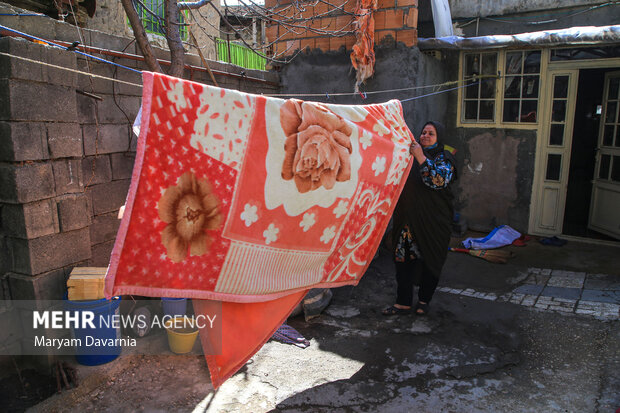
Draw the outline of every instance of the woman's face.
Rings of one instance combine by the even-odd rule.
[[[419,140],[421,145],[425,148],[434,145],[437,141],[437,133],[436,128],[431,124],[427,124],[424,128],[421,133]]]

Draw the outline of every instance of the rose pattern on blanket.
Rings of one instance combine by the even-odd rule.
[[[306,103],[292,98],[282,105],[280,109],[280,119],[282,128],[286,136],[285,149],[286,154],[282,167],[282,178],[286,180],[294,179],[297,188],[301,194],[323,186],[327,189],[332,189],[337,181],[342,182],[351,178],[351,168],[350,155],[352,151],[350,140],[352,129],[342,118],[321,105]]]
[[[379,243],[402,186],[400,180],[409,167],[408,147],[412,137],[402,118],[402,110],[398,102],[363,106],[328,105],[319,103],[269,98],[216,88],[157,74],[153,75],[150,106],[143,108],[143,127],[139,143],[141,162],[134,174],[135,186],[128,198],[128,209],[113,252],[112,277],[106,284],[106,292],[158,296],[165,292],[184,297],[260,301],[319,285],[339,285],[357,282],[372,258],[372,253]]]

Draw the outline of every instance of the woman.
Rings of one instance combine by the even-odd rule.
[[[440,274],[447,255],[453,216],[453,196],[449,185],[456,177],[455,158],[438,140],[442,137],[443,127],[439,122],[429,121],[424,126],[419,139],[419,143],[414,140],[410,147],[410,152],[414,157],[414,163],[395,209],[393,219],[393,244],[395,248],[395,257],[397,285],[397,298],[395,304],[383,310],[383,315],[396,315],[411,312],[414,284],[419,285],[418,302],[414,308],[417,315],[426,315],[429,309],[429,305],[438,283]]]

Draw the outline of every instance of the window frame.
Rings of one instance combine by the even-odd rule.
[[[458,91],[458,97],[456,127],[473,128],[496,127],[506,129],[519,129],[534,130],[538,129],[540,125],[541,103],[544,103],[543,81],[550,56],[550,49],[546,48],[517,48],[497,50],[492,49],[472,50],[465,50],[460,52],[458,75],[459,82],[463,81],[466,61],[465,54],[497,52],[497,65],[500,77],[495,83],[495,105],[494,121],[475,121],[463,119],[464,113],[465,92],[462,86]],[[539,72],[537,74],[539,77],[539,81],[537,103],[537,117],[536,122],[503,122],[504,105],[505,101],[504,96],[504,91],[506,79],[505,73],[506,57],[507,53],[522,52],[531,52],[533,51],[540,51],[541,55]]]
[[[459,118],[462,123],[473,124],[493,124],[497,122],[497,98],[498,88],[496,79],[494,94],[492,98],[482,98],[479,93],[478,97],[474,99],[467,99],[467,91],[470,87],[465,87],[461,89],[463,92],[459,99],[461,111],[460,112]],[[496,71],[499,64],[499,54],[497,51],[489,50],[485,50],[481,51],[471,51],[462,53],[462,58],[459,73],[459,80],[463,80],[467,64],[466,59],[467,55],[476,55],[481,56],[484,54],[495,54],[496,59]],[[482,101],[493,101],[494,106],[493,109],[493,120],[486,119],[480,120],[480,105]],[[466,105],[466,101],[476,101],[478,104],[477,115],[478,119],[476,120],[465,119]],[[480,85],[478,85],[478,90],[480,93]]]

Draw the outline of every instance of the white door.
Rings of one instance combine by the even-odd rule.
[[[601,117],[599,131],[595,170],[589,220],[589,228],[620,240],[620,118],[619,114],[620,102],[620,72],[612,72],[606,74]]]
[[[537,170],[535,181],[530,228],[530,233],[545,235],[561,234],[563,222],[568,180],[574,116],[578,75],[578,70],[557,70],[547,72],[545,93],[546,99],[539,136]]]

